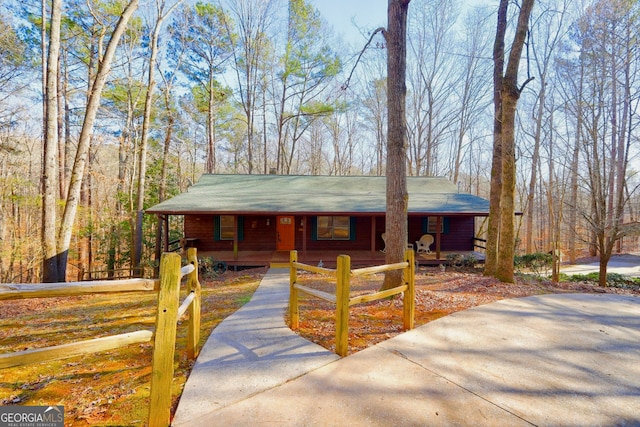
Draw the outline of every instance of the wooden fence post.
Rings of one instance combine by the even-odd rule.
[[[337,266],[336,313],[336,354],[342,357],[347,356],[348,350],[348,332],[349,310],[350,286],[350,278],[351,274],[350,267],[350,257],[347,255],[340,255],[337,259]]]
[[[174,374],[174,361],[179,293],[181,274],[181,258],[179,254],[173,253],[164,253],[161,258],[160,265],[160,289],[158,299],[158,307],[156,321],[154,347],[153,351],[149,414],[149,427],[165,427],[170,425],[171,393],[171,386]]]
[[[187,261],[195,267],[193,272],[189,273],[187,280],[187,291],[194,293],[195,297],[188,309],[189,320],[188,323],[187,348],[187,357],[194,361],[198,354],[198,345],[200,338],[201,310],[201,287],[198,276],[198,271],[197,248],[189,248],[187,251]]]
[[[297,251],[293,250],[290,253],[290,289],[289,308],[290,328],[293,330],[297,330],[299,327],[299,317],[298,294],[298,290],[294,286],[297,282],[297,268],[292,265],[298,261]]]
[[[415,255],[413,250],[409,249],[405,251],[405,259],[408,264],[404,271],[404,278],[407,288],[403,294],[403,325],[405,330],[414,329],[415,299]]]

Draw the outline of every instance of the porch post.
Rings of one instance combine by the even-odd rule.
[[[163,226],[164,240],[164,252],[168,252],[169,250],[169,215],[162,215]],[[156,259],[160,260],[160,256]]]
[[[302,251],[305,255],[307,251],[307,232],[306,234],[307,226],[307,217],[306,215],[301,217],[302,238]],[[295,222],[295,218],[294,216],[294,220]]]
[[[441,237],[442,217],[437,215],[436,220],[436,259],[440,260],[441,254]]]
[[[371,221],[371,227],[370,248],[370,252],[375,253],[376,233],[376,219],[375,215],[370,217]]]
[[[234,260],[238,261],[238,216],[234,214],[234,231],[233,248]]]
[[[161,255],[163,245],[162,241],[163,237],[163,229],[164,223],[162,215],[156,215],[157,224],[155,240],[155,250],[154,255],[156,260],[159,260]]]

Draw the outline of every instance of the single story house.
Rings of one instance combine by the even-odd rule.
[[[178,215],[184,218],[184,242],[198,249],[199,256],[210,256],[231,266],[256,266],[287,262],[290,250],[298,250],[300,262],[334,264],[338,254],[351,255],[353,265],[362,265],[384,263],[384,241],[386,201],[386,178],[382,176],[313,176],[205,174],[185,192],[147,209],[145,214],[155,214],[164,225],[170,215]],[[441,177],[407,177],[407,188],[409,193],[407,242],[414,243],[426,234],[431,234],[434,243],[430,246],[431,253],[421,253],[417,258],[421,264],[436,264],[446,261],[448,253],[471,253],[477,249],[476,218],[489,216],[489,201],[483,198],[459,192],[456,185]],[[165,226],[163,249],[168,251],[168,237]]]

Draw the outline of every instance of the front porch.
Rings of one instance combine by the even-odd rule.
[[[275,267],[288,265],[290,255],[289,251],[238,251],[236,256],[233,251],[198,251],[198,258],[210,258],[215,262],[224,262],[231,269],[251,267]],[[335,268],[337,256],[345,254],[351,256],[351,264],[355,267],[381,265],[385,263],[385,254],[379,251],[331,251],[327,250],[317,251],[298,251],[298,262],[317,266],[321,260],[324,267]],[[464,257],[473,255],[479,263],[483,263],[485,259],[484,253],[476,251],[440,251],[439,256],[436,252],[416,254],[416,260],[420,266],[434,266],[442,264],[448,265],[450,261],[449,255],[458,254]]]

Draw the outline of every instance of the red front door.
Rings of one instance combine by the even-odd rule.
[[[286,251],[295,249],[295,231],[294,216],[278,216],[276,220],[277,220],[277,227],[276,225],[277,236],[276,249],[280,251]]]

